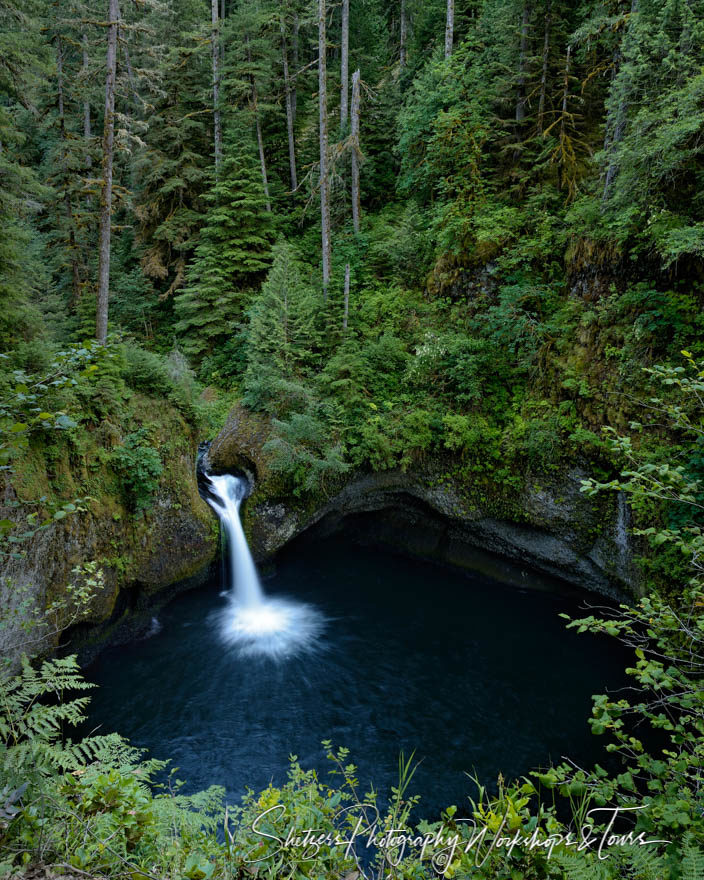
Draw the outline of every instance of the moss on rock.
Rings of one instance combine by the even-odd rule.
[[[623,514],[614,495],[591,499],[580,491],[581,481],[589,472],[588,462],[561,462],[538,473],[515,474],[515,478],[496,482],[487,473],[470,474],[459,459],[445,454],[426,457],[412,468],[372,472],[359,470],[338,478],[330,491],[294,495],[287,492],[271,467],[264,446],[272,431],[265,417],[249,412],[240,405],[233,410],[224,428],[209,448],[210,466],[220,471],[245,470],[255,478],[254,490],[243,507],[243,522],[255,557],[262,562],[288,542],[322,520],[387,509],[405,509],[416,518],[425,514],[443,526],[436,544],[455,549],[434,553],[455,564],[466,555],[457,548],[462,544],[497,554],[574,584],[611,596],[638,592],[638,580],[631,545],[623,546]]]
[[[96,560],[104,575],[103,587],[95,593],[83,623],[102,624],[121,612],[120,593],[136,589],[147,598],[193,576],[213,560],[217,547],[217,522],[198,493],[195,471],[198,439],[195,430],[171,404],[138,394],[131,397],[129,418],[122,424],[103,422],[74,429],[64,442],[47,445],[39,437],[16,464],[12,484],[5,487],[3,515],[20,520],[34,505],[35,499],[44,498],[44,508],[78,498],[84,499],[80,511],[50,524],[21,545],[19,558],[6,558],[0,578],[0,605],[14,616],[11,625],[0,632],[0,650],[7,654],[23,643],[21,626],[27,615],[23,604],[42,608],[64,595],[75,567]],[[151,445],[158,451],[163,467],[149,507],[135,515],[121,487],[119,476],[111,466],[111,452],[136,425],[147,429]],[[46,649],[54,639],[47,636]]]

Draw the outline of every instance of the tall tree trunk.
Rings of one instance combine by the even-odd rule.
[[[342,0],[341,48],[341,88],[340,111],[340,123],[342,128],[346,127],[349,111],[348,107],[349,99],[349,0]]]
[[[122,46],[125,63],[125,67],[127,71],[129,88],[132,94],[135,104],[135,109],[139,108],[140,101],[136,86],[136,80],[130,59],[129,51],[127,43],[121,35],[119,25],[118,28],[118,45]],[[122,18],[118,0],[117,11],[118,20],[122,21]]]
[[[356,235],[360,230],[360,176],[359,167],[361,154],[360,141],[360,103],[361,99],[360,88],[360,72],[358,68],[353,75],[351,121],[351,137],[352,147],[351,170],[352,174],[351,187],[353,226]]]
[[[344,294],[343,330],[346,331],[348,327],[349,305],[350,283],[350,264],[347,262],[345,269]]]
[[[105,344],[107,335],[110,269],[111,221],[112,204],[113,172],[115,93],[117,57],[117,38],[119,21],[118,0],[109,0],[108,21],[108,35],[106,61],[106,74],[105,107],[102,148],[102,180],[100,210],[98,285],[96,320],[96,337],[99,343]]]
[[[563,91],[561,111],[561,131],[564,132],[565,121],[567,116],[569,89],[569,81],[571,62],[571,45],[568,43],[566,55],[565,70],[563,84]]]
[[[225,50],[224,39],[221,38],[219,41],[220,63],[222,69],[224,69],[224,58]],[[226,14],[226,0],[221,0],[220,5],[220,21],[224,22]]]
[[[328,141],[327,98],[327,75],[326,54],[327,50],[326,31],[326,0],[318,0],[318,45],[319,57],[318,61],[319,79],[319,132],[320,154],[320,182],[323,290],[324,300],[327,300],[331,269],[331,232],[327,154]]]
[[[538,113],[538,133],[542,133],[544,126],[546,96],[549,55],[549,48],[552,0],[548,0],[545,16],[544,37],[540,91]]]
[[[63,90],[63,45],[59,36],[56,47],[57,51],[56,65],[57,63],[57,90],[59,122],[61,137],[65,139],[65,114]]]
[[[129,88],[133,98],[135,107],[135,112],[138,112],[138,110],[140,103],[139,95],[136,86],[136,80],[130,59],[129,51],[127,45],[123,42],[123,50],[125,65],[127,71]]]
[[[216,175],[219,171],[222,161],[222,135],[219,88],[220,87],[218,35],[219,31],[218,12],[218,0],[211,0],[211,45],[212,65],[214,132],[214,155]]]
[[[90,103],[87,98],[83,104],[83,132],[86,145],[86,168],[91,168],[92,164],[92,159],[90,151],[91,131],[91,124]],[[87,38],[85,34],[82,35],[82,51],[83,55],[82,59],[84,79],[84,87],[87,92],[88,86],[88,67],[89,63],[88,59]]]
[[[526,77],[528,38],[530,15],[530,8],[527,0],[525,1],[523,8],[521,34],[519,56],[517,100],[515,115],[516,122],[522,123],[525,118],[526,92]]]
[[[454,0],[447,0],[446,22],[445,35],[445,58],[448,59],[452,54],[454,35]]]
[[[401,0],[400,14],[399,61],[401,70],[405,67],[406,63],[407,26],[406,5],[406,0]]]
[[[569,89],[571,60],[571,45],[568,43],[566,55],[561,108],[560,133],[559,137],[563,152],[563,157],[565,153],[564,145],[567,134],[566,127],[568,108]],[[558,188],[562,189],[565,182],[564,163],[562,169],[558,183]]]
[[[72,275],[72,294],[75,302],[80,294],[80,275],[77,254],[71,198],[68,187],[68,179],[64,184],[64,205],[68,227],[68,246]],[[67,157],[67,137],[65,121],[65,110],[63,80],[63,46],[60,38],[57,38],[57,81],[59,121],[60,133],[63,146],[63,161],[65,164]]]
[[[258,99],[255,76],[252,72],[251,77],[251,105],[254,117],[260,162],[263,186],[265,195],[267,211],[271,212],[271,206],[265,157],[263,140],[260,119],[258,111]],[[245,35],[245,41],[247,48],[247,58],[250,68],[252,68],[252,61],[249,43],[249,37]]]
[[[263,185],[265,195],[267,211],[271,212],[271,205],[266,166],[262,133],[260,120],[256,103],[256,91],[255,93],[255,103],[254,107],[257,138]]]
[[[601,202],[605,203],[608,199],[611,187],[618,172],[618,164],[614,155],[615,148],[619,145],[625,133],[629,107],[631,87],[630,83],[626,83],[622,90],[616,111],[608,114],[607,119],[605,135],[604,151],[609,157],[609,162],[605,176],[604,188]],[[628,45],[632,31],[632,18],[638,11],[638,0],[632,0],[629,22],[623,37],[623,48],[619,53],[620,57],[627,53]],[[618,72],[615,68],[614,83],[618,80]]]
[[[299,69],[299,32],[300,24],[298,15],[294,12],[293,21],[293,27],[292,48],[293,54],[294,76],[293,85],[291,93],[292,111],[293,120],[295,123],[297,111],[297,77]]]
[[[282,57],[284,77],[286,112],[289,159],[291,190],[294,194],[298,187],[297,179],[294,128],[294,118],[290,76],[289,72],[285,22],[282,14],[280,21],[280,26],[282,42]]]

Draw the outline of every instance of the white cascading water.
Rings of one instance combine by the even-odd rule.
[[[228,474],[207,476],[210,490],[208,501],[220,520],[226,534],[226,553],[229,560],[227,593],[229,606],[223,618],[222,632],[226,641],[244,655],[264,655],[279,659],[317,648],[317,639],[324,626],[324,619],[315,609],[308,605],[281,598],[268,599],[264,594],[255,564],[248,546],[239,515],[240,506],[247,493],[248,484],[245,478]]]
[[[247,482],[242,478],[224,473],[224,475],[210,475],[208,479],[220,508],[216,511],[226,532],[230,571],[229,586],[236,590],[238,601],[244,606],[254,607],[262,604],[264,598],[258,574],[245,537],[239,514],[240,505],[247,492]]]

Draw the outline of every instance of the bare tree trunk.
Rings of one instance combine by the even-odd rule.
[[[224,57],[225,51],[224,40],[221,38],[219,42],[220,62],[221,68],[224,68]],[[220,5],[220,21],[224,22],[226,14],[226,0],[221,0]]]
[[[107,337],[110,269],[111,223],[113,177],[114,131],[115,95],[117,56],[117,38],[119,22],[118,0],[109,0],[108,21],[108,36],[106,62],[106,89],[102,152],[102,175],[99,247],[98,287],[96,321],[96,337],[99,343],[105,344]]]
[[[538,113],[538,132],[542,133],[544,126],[545,109],[547,85],[547,80],[549,56],[549,47],[552,1],[548,0],[545,17],[544,38],[540,91]]]
[[[615,119],[617,114],[610,108],[606,114],[603,149],[605,154],[609,151],[611,145],[613,133],[615,126]],[[610,88],[613,88],[619,69],[621,60],[621,46],[617,45],[613,52]]]
[[[529,24],[530,18],[530,9],[527,1],[525,2],[523,8],[519,59],[517,99],[515,115],[516,121],[520,123],[525,119],[526,91],[526,74]]]
[[[401,0],[400,15],[400,37],[399,58],[400,68],[403,69],[406,64],[407,23],[406,8],[406,0]]]
[[[136,80],[130,59],[129,51],[127,42],[124,40],[118,25],[118,46],[122,47],[125,63],[125,67],[127,71],[129,88],[133,97],[136,109],[138,109],[140,104],[140,100],[136,85]],[[117,11],[117,17],[121,22],[122,18],[118,0]]]
[[[448,59],[452,54],[454,34],[454,0],[447,0],[446,26],[445,31],[445,58]]]
[[[568,44],[567,48],[563,86],[562,106],[561,108],[562,114],[561,125],[561,129],[563,132],[568,108],[569,83],[569,79],[571,63],[571,45]]]
[[[284,309],[283,324],[284,342],[282,354],[285,364],[288,365],[290,352],[289,339],[289,315],[288,292],[288,288],[285,284],[284,289]]]
[[[266,202],[267,211],[271,212],[271,205],[269,191],[265,157],[261,125],[258,109],[258,100],[255,75],[251,73],[251,105],[254,116],[263,185]],[[247,48],[247,58],[250,68],[252,68],[252,61],[248,35],[244,37]]]
[[[616,113],[610,113],[607,117],[604,150],[609,156],[609,162],[606,173],[602,200],[604,204],[608,199],[610,190],[618,171],[618,164],[613,154],[614,150],[620,143],[625,133],[630,99],[630,88],[628,83],[622,91]],[[632,26],[630,20],[623,38],[624,43],[629,40]],[[631,9],[631,17],[638,12],[638,0],[632,0]],[[614,80],[615,82],[618,73],[616,70]]]
[[[86,167],[91,169],[92,163],[92,158],[90,153],[91,127],[90,102],[86,99],[83,104],[83,129],[84,139],[86,143]],[[85,34],[82,35],[82,47],[83,59],[82,57],[84,80],[84,86],[87,92],[88,74],[88,67],[89,63],[88,59],[87,38]]]
[[[297,111],[297,74],[299,70],[299,29],[300,25],[298,15],[294,13],[293,22],[293,29],[292,46],[294,70],[296,74],[294,78],[292,92],[291,90],[292,112],[293,120],[295,123]]]
[[[136,80],[130,59],[129,51],[127,45],[123,43],[123,50],[125,65],[127,71],[129,87],[133,97],[136,109],[138,109],[140,104],[139,95],[136,86]]]
[[[566,147],[567,131],[567,119],[570,81],[571,57],[571,45],[568,43],[564,70],[559,139],[562,156],[562,160],[559,167],[558,176],[558,189],[562,190],[567,180],[567,176],[565,156],[569,155]]]
[[[63,48],[60,37],[57,40],[57,57],[56,61],[57,67],[57,81],[58,103],[59,125],[62,138],[65,137],[65,113],[63,91]]]
[[[218,35],[219,31],[218,12],[218,0],[211,0],[211,43],[212,65],[213,97],[214,129],[214,155],[216,175],[219,171],[222,161],[222,135],[221,118],[219,106],[220,102],[219,89],[219,58]]]
[[[331,233],[328,170],[327,163],[328,132],[327,127],[327,80],[326,57],[327,48],[326,33],[326,0],[318,0],[318,45],[319,57],[318,61],[319,77],[319,131],[320,153],[320,183],[322,250],[323,288],[324,300],[327,300],[330,279],[331,261]]]
[[[78,264],[71,198],[68,187],[68,181],[66,181],[64,191],[64,204],[68,229],[68,245],[72,274],[72,291],[74,302],[78,299],[80,292],[80,274]],[[67,138],[65,120],[65,110],[63,80],[63,46],[59,37],[57,43],[57,82],[59,123],[61,139],[64,147],[64,162],[66,158],[66,142]]]
[[[348,325],[349,305],[350,283],[350,264],[347,262],[345,269],[344,294],[343,331],[347,331]]]
[[[349,91],[349,0],[342,0],[341,48],[341,89],[340,112],[340,122],[342,129],[346,126],[348,117]]]
[[[351,169],[351,193],[354,233],[358,234],[360,230],[360,176],[359,167],[361,154],[360,141],[360,72],[358,68],[353,75],[351,119],[351,138],[352,146]]]
[[[271,212],[271,205],[268,182],[261,125],[256,104],[256,91],[255,93],[255,103],[254,107],[257,137],[263,184],[265,195],[267,211]]]
[[[291,90],[291,84],[289,72],[285,22],[282,14],[280,21],[280,26],[282,41],[282,56],[284,77],[286,112],[288,144],[290,173],[291,191],[295,192],[298,186],[297,179],[294,128],[294,121],[293,104]]]

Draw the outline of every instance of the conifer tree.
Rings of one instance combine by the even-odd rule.
[[[212,86],[213,126],[215,172],[219,173],[222,157],[223,148],[222,143],[222,135],[220,85],[220,67],[221,57],[219,37],[220,33],[220,26],[218,4],[218,0],[211,0],[211,32]]]
[[[96,339],[105,344],[107,336],[109,296],[113,181],[115,116],[115,99],[117,60],[117,40],[120,15],[117,0],[109,0],[108,7],[106,68],[105,103],[103,128],[100,233],[97,305],[96,324]]]
[[[90,107],[91,99],[97,106],[98,98],[88,77],[88,31],[93,37],[95,29],[89,25],[90,13],[82,0],[70,0],[59,7],[52,7],[45,32],[52,45],[55,62],[55,78],[45,98],[46,108],[42,119],[47,145],[44,173],[53,190],[53,196],[42,218],[42,225],[49,251],[55,291],[64,302],[64,310],[74,312],[85,289],[92,286],[93,230],[97,228],[96,203],[85,196],[91,187],[89,168],[92,163],[92,141],[89,122],[86,136],[86,106]]]
[[[310,365],[316,346],[316,317],[319,306],[315,292],[310,284],[305,283],[303,270],[297,260],[293,248],[285,242],[280,242],[274,247],[272,267],[262,288],[251,307],[247,349],[247,368],[244,380],[245,400],[256,408],[280,414],[292,404],[299,393],[296,383],[304,379],[306,370]]]
[[[607,127],[605,148],[601,156],[604,175],[603,208],[608,223],[617,223],[620,237],[636,235],[649,247],[654,246],[669,264],[685,256],[701,257],[704,252],[704,212],[700,198],[702,177],[704,173],[704,72],[704,2],[673,3],[668,0],[632,0],[622,31],[619,61],[607,101]]]
[[[207,199],[209,206],[206,224],[201,230],[194,260],[188,270],[187,285],[175,299],[177,318],[176,331],[182,338],[184,351],[200,361],[231,335],[251,296],[253,288],[261,281],[270,264],[273,235],[271,214],[266,210],[266,200],[251,141],[242,136],[237,150],[227,150],[219,176]]]
[[[322,260],[323,290],[326,299],[330,282],[331,262],[331,233],[328,156],[327,59],[326,0],[318,0],[318,68],[319,142],[320,163],[319,172],[319,180],[321,215]]]
[[[274,92],[280,93],[280,85],[277,76],[279,68],[279,57],[278,48],[281,26],[279,17],[270,0],[263,0],[257,3],[240,3],[228,19],[226,28],[228,51],[223,85],[229,100],[236,108],[239,116],[241,110],[246,110],[256,137],[262,181],[266,198],[270,208],[269,177],[263,131],[263,119],[274,110],[275,100]]]
[[[187,265],[193,254],[206,209],[204,198],[209,183],[211,143],[210,119],[201,111],[209,102],[210,72],[208,61],[201,49],[197,31],[202,5],[195,0],[179,0],[179,19],[170,20],[162,37],[169,47],[162,64],[163,90],[148,118],[148,128],[145,138],[147,149],[139,154],[135,164],[139,189],[135,195],[139,239],[144,249],[141,259],[142,271],[155,284],[162,298],[168,298],[184,285]]]
[[[40,35],[40,21],[24,12],[17,3],[0,3],[0,333],[2,351],[21,339],[37,335],[41,328],[41,320],[37,309],[29,303],[35,296],[42,273],[39,255],[34,245],[33,220],[42,199],[48,195],[36,172],[22,160],[22,149],[26,138],[22,131],[21,120],[32,113],[32,88],[37,73],[49,67],[48,47],[43,46]]]

